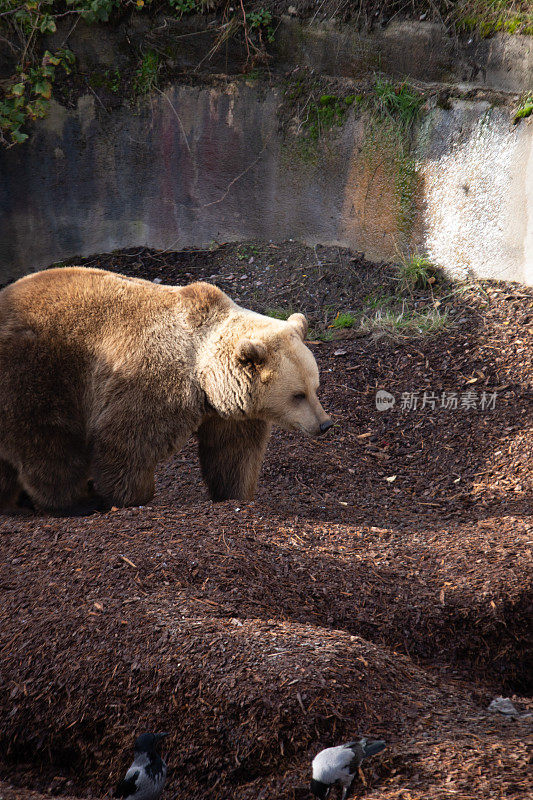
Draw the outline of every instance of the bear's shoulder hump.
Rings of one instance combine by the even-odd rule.
[[[190,322],[198,324],[202,324],[208,316],[224,311],[230,308],[233,304],[229,297],[216,286],[205,282],[196,282],[179,288],[179,296],[187,312]]]

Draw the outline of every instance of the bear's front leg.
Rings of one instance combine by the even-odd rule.
[[[260,471],[271,430],[271,425],[261,420],[250,420],[238,421],[226,420],[220,417],[211,417],[202,423],[197,433],[199,441],[199,452],[202,474],[207,486],[212,500],[216,502],[231,499],[246,501],[253,500]]]
[[[18,498],[22,490],[19,480],[18,473],[13,466],[0,458],[0,509],[9,508],[15,505]]]
[[[153,498],[155,491],[154,464],[142,458],[139,453],[117,448],[100,441],[95,445],[92,466],[92,475],[95,492],[109,504],[119,507],[145,505]]]
[[[19,476],[20,485],[30,499],[35,508],[52,511],[61,511],[68,514],[87,498],[89,459],[84,435],[78,432],[73,433],[65,427],[42,426],[41,430],[34,431],[31,446],[24,451]]]
[[[153,498],[155,491],[154,471],[158,462],[168,457],[190,434],[190,430],[169,406],[166,397],[161,397],[149,374],[137,376],[136,380],[126,379],[117,372],[109,381],[98,399],[99,408],[94,409],[90,425],[90,437],[92,457],[91,472],[95,492],[111,504],[119,507],[145,505]]]

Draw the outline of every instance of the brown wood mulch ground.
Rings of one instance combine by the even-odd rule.
[[[514,284],[483,283],[413,294],[408,303],[446,307],[454,324],[441,334],[414,338],[365,336],[350,330],[340,339],[312,344],[321,372],[321,399],[338,424],[317,441],[277,431],[271,441],[256,501],[213,505],[204,496],[193,442],[159,470],[156,496],[149,506],[78,518],[0,516],[1,571],[0,642],[0,797],[8,800],[61,794],[82,797],[106,795],[131,759],[133,736],[150,728],[172,732],[164,747],[170,770],[165,798],[307,799],[310,760],[320,748],[364,733],[386,739],[389,750],[366,765],[356,795],[377,800],[525,798],[532,788],[527,769],[532,717],[508,718],[486,710],[494,695],[510,695],[521,713],[529,709],[531,616],[533,361],[533,290]],[[161,253],[139,250],[86,259],[86,263],[176,284],[207,277],[250,307],[306,310],[319,336],[340,311],[361,312],[398,289],[392,267],[369,265],[362,257],[333,248],[306,248],[291,242],[281,245],[225,245],[207,253]],[[378,388],[393,393],[397,404],[382,413],[374,407]],[[442,393],[457,393],[458,408],[441,408]]]

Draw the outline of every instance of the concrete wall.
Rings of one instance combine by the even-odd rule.
[[[510,279],[533,284],[533,124],[511,125],[508,107],[494,108],[486,100],[453,100],[449,109],[435,108],[427,113],[417,135],[418,184],[415,213],[408,235],[400,229],[394,181],[378,142],[369,158],[367,117],[351,110],[344,125],[325,141],[314,159],[302,158],[295,141],[281,136],[276,112],[281,99],[279,89],[241,80],[218,87],[174,86],[137,104],[106,112],[92,94],[81,97],[72,111],[55,104],[25,145],[0,152],[0,283],[68,257],[143,245],[166,249],[208,246],[211,242],[254,238],[280,240],[292,237],[310,243],[334,243],[349,246],[376,260],[395,258],[398,247],[418,247],[453,275],[474,275]]]
[[[457,101],[450,112],[436,109],[427,122],[429,137],[420,166],[424,177],[425,223],[424,246],[430,257],[456,275],[466,274],[521,281],[533,286],[533,125],[510,126],[508,113],[504,110],[490,107],[488,103]]]
[[[450,34],[442,25],[426,22],[395,21],[370,33],[361,32],[352,26],[335,23],[303,24],[285,17],[277,36],[276,61],[288,67],[297,64],[314,68],[320,73],[334,76],[357,77],[371,70],[379,70],[398,77],[406,76],[423,82],[442,82],[467,84],[493,90],[519,93],[529,91],[533,85],[533,37],[500,34],[484,39],[473,36],[459,38]]]
[[[437,23],[392,20],[387,26],[364,32],[353,25],[331,22],[305,22],[286,16],[276,28],[275,42],[269,47],[273,57],[269,66],[274,72],[305,65],[324,75],[353,78],[379,70],[391,75],[427,82],[443,82],[468,85],[498,91],[521,93],[531,89],[533,82],[533,37],[499,33],[485,40],[472,35],[457,37]],[[124,16],[118,26],[77,24],[73,29],[68,17],[59,22],[57,33],[47,37],[47,45],[51,50],[64,46],[65,39],[76,54],[78,67],[87,73],[100,66],[126,68],[147,48],[152,47],[165,56],[169,69],[179,72],[196,71],[199,63],[213,74],[242,74],[248,56],[243,41],[238,37],[229,39],[222,48],[214,48],[218,33],[214,20],[204,16],[177,18],[134,14]],[[11,52],[0,38],[0,78],[2,74],[2,52],[7,60]],[[215,51],[208,63],[204,57],[211,49]]]

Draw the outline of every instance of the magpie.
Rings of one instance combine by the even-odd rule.
[[[133,762],[127,771],[124,779],[119,782],[113,797],[131,800],[159,800],[166,780],[167,768],[165,763],[156,751],[156,747],[159,741],[170,734],[167,733],[145,733],[137,738],[134,748],[135,757]]]
[[[363,738],[358,741],[354,741],[338,746],[325,749],[318,753],[312,763],[312,770],[311,791],[313,795],[321,800],[327,800],[333,786],[337,784],[343,787],[342,800],[346,800],[355,776],[363,760],[378,753],[386,747],[385,741]]]

